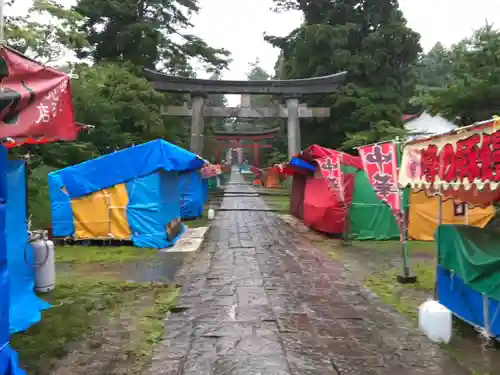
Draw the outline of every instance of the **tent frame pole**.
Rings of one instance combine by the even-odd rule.
[[[397,183],[396,186],[400,201],[400,212],[397,214],[401,223],[399,227],[401,232],[400,235],[401,247],[403,263],[403,271],[402,275],[397,275],[396,277],[397,281],[401,284],[415,284],[418,280],[417,276],[412,274],[410,267],[408,246],[407,237],[407,227],[406,223],[407,217],[405,204],[404,199],[404,192]],[[398,167],[400,164],[401,155],[400,150],[400,141],[398,136],[393,142],[396,148],[397,152],[397,161]]]
[[[438,227],[437,228],[439,229],[439,227],[442,223],[442,207],[443,197],[440,193],[438,196],[438,212],[437,223]],[[439,230],[436,233],[436,268],[439,263]],[[435,278],[434,293],[434,298],[437,302],[438,300],[438,295],[437,274]]]
[[[344,163],[343,153],[340,155],[339,172],[340,179],[339,188],[339,192],[342,202],[343,209],[344,213],[342,233],[342,237],[341,246],[349,246],[351,243],[349,236],[349,214],[345,200],[343,177],[344,175],[342,171],[342,167]]]

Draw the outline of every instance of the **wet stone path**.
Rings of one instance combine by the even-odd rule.
[[[262,199],[255,195],[252,187],[244,184],[240,174],[233,174],[222,207],[228,211],[219,211],[195,260],[183,270],[180,280],[182,284],[181,294],[176,308],[165,321],[165,339],[157,349],[149,373],[154,375],[379,375],[470,374],[437,346],[431,343],[403,318],[386,308],[358,284],[342,276],[342,266],[330,260],[271,212],[265,212],[266,206]],[[246,196],[235,197],[237,192],[244,192]]]

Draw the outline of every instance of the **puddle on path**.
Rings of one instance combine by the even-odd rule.
[[[156,259],[133,262],[134,263],[90,263],[78,264],[60,263],[56,265],[56,270],[58,277],[64,278],[76,274],[89,277],[93,275],[99,275],[99,279],[105,279],[107,278],[115,280],[135,282],[150,282],[173,283],[176,275],[186,261],[190,259],[193,255],[189,253],[181,252],[164,253],[159,252]]]

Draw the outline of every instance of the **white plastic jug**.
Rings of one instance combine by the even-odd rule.
[[[419,306],[419,327],[427,336],[431,341],[439,343],[449,343],[452,336],[452,315],[451,311],[436,301],[432,300],[428,300]]]
[[[207,215],[209,220],[213,220],[215,216],[215,212],[214,210],[210,208],[208,211],[208,215]]]

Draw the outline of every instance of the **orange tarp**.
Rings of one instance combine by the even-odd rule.
[[[268,188],[280,188],[281,186],[280,172],[278,168],[270,168],[265,170],[265,187]]]
[[[429,197],[424,191],[415,193],[411,193],[410,200],[408,234],[409,238],[414,240],[429,241],[434,241],[434,233],[438,225],[439,205],[439,197],[435,196]],[[495,212],[493,205],[485,208],[477,207],[470,207],[466,209],[466,213],[459,216],[457,214],[456,203],[451,199],[447,199],[442,202],[442,216],[441,220],[443,224],[466,224],[482,228],[485,227],[494,216]]]

